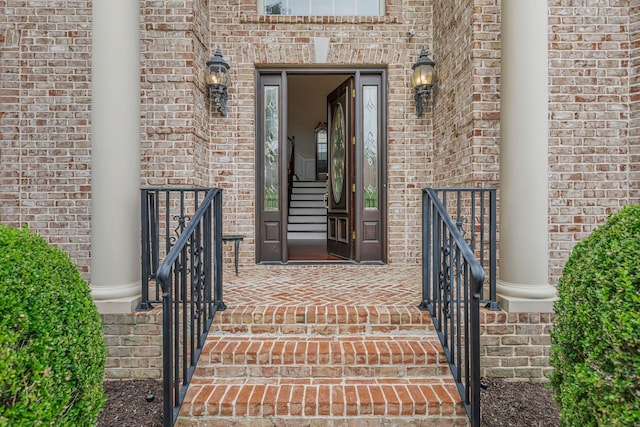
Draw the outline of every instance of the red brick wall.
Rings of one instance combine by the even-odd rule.
[[[608,214],[631,202],[629,167],[630,142],[629,138],[630,124],[629,69],[630,45],[628,1],[574,1],[569,3],[557,0],[550,0],[549,5],[549,31],[550,133],[549,148],[550,170],[550,276],[555,281],[561,274],[562,266],[576,242],[586,237],[595,226],[603,222]]]
[[[431,50],[431,2],[419,1],[387,1],[387,17],[349,17],[323,18],[284,17],[280,16],[266,17],[257,15],[256,1],[241,0],[238,6],[238,1],[222,1],[212,4],[212,45],[220,44],[226,59],[232,67],[229,107],[229,117],[222,119],[212,115],[210,132],[213,150],[212,169],[225,172],[214,177],[215,183],[225,188],[225,212],[230,215],[225,223],[232,231],[250,236],[241,247],[241,262],[254,263],[253,237],[254,233],[255,127],[254,83],[256,66],[284,64],[300,66],[316,64],[313,37],[330,37],[328,65],[339,66],[373,65],[388,67],[388,188],[389,262],[394,263],[417,263],[420,255],[419,229],[420,189],[431,184],[430,169],[431,114],[429,110],[419,119],[415,118],[412,89],[410,82],[411,65],[416,61],[423,45]],[[408,39],[405,34],[415,22],[416,36]]]
[[[58,1],[0,1],[0,155],[0,222],[13,226],[28,225],[31,230],[40,234],[51,243],[61,246],[79,266],[84,276],[87,277],[90,255],[90,187],[91,33],[91,1],[76,1],[73,8],[60,8]]]
[[[209,58],[209,11],[206,0],[167,2],[141,1],[141,11],[142,33],[141,37],[142,141],[142,180],[144,185],[155,186],[211,186],[210,152],[208,131],[209,115],[209,106],[204,74],[205,63]]]
[[[388,0],[386,17],[295,18],[258,16],[255,0],[153,2],[141,0],[142,148],[142,185],[178,185],[219,186],[225,189],[225,227],[248,236],[241,248],[241,263],[253,263],[255,149],[254,73],[256,65],[314,65],[313,37],[330,37],[329,65],[374,65],[388,68],[388,209],[389,262],[417,264],[420,254],[419,189],[433,185],[495,185],[499,178],[499,101],[500,15],[498,0]],[[90,141],[91,1],[74,1],[74,7],[59,8],[54,0],[0,2],[0,64],[1,82],[0,221],[12,225],[28,224],[32,229],[66,250],[88,278],[90,248]],[[622,204],[640,201],[640,165],[638,77],[640,1],[636,0],[572,1],[549,0],[550,166],[550,281],[555,282],[573,245]],[[204,81],[203,65],[219,44],[232,68],[228,118],[213,112]],[[423,116],[416,119],[410,81],[411,67],[423,45],[438,65],[440,83]],[[416,36],[408,39],[404,33],[415,26]]]
[[[482,370],[481,375],[493,378],[503,378],[509,380],[531,380],[544,381],[551,372],[549,361],[551,340],[549,334],[556,316],[552,313],[508,313],[500,311],[494,312],[482,309],[480,317],[481,321],[481,362]]]
[[[629,10],[630,52],[630,104],[631,108],[629,137],[630,145],[629,167],[630,177],[630,194],[632,203],[640,203],[640,0],[631,0]]]

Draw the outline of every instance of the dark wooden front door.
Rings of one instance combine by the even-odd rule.
[[[353,259],[354,221],[354,200],[355,184],[354,180],[355,164],[355,132],[353,118],[355,93],[354,92],[354,79],[351,77],[342,84],[328,96],[327,101],[328,112],[329,160],[328,176],[329,184],[327,219],[327,247],[329,254],[346,259]]]
[[[313,127],[298,127],[300,114],[289,113],[304,111],[314,126],[319,122],[327,121],[328,143],[328,161],[327,228],[326,247],[330,257],[361,263],[385,263],[387,259],[386,192],[386,145],[387,141],[386,122],[386,70],[374,69],[338,69],[332,70],[266,69],[258,72],[256,98],[256,258],[259,263],[285,263],[297,258],[290,257],[287,232],[289,219],[288,199],[290,151],[286,144],[288,136],[297,136],[295,144],[313,134]],[[289,91],[289,78],[295,74],[299,83],[301,75],[308,79],[304,87],[324,86],[327,90],[317,94],[315,99],[323,105],[314,115],[298,104],[304,104],[299,94],[305,90],[293,87]],[[327,76],[334,73],[334,81],[328,82]],[[333,90],[334,85],[343,80],[341,84]]]

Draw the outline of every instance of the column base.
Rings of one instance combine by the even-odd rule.
[[[522,312],[545,313],[551,313],[554,311],[553,306],[557,298],[537,299],[515,297],[506,295],[497,294],[497,300],[501,309],[507,312]]]
[[[109,285],[91,286],[91,293],[95,304],[100,314],[129,313],[135,311],[141,300],[141,287],[140,282],[134,282],[121,285],[113,284]]]
[[[119,298],[115,299],[105,300],[94,300],[94,304],[95,304],[100,314],[111,314],[128,313],[135,312],[137,308],[141,301],[141,295],[133,296]]]
[[[536,285],[530,285],[518,284],[497,280],[497,299],[499,304],[502,309],[508,312],[525,312],[548,313],[554,312],[553,305],[557,298],[557,292],[556,288],[548,284]]]

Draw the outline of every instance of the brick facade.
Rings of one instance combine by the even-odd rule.
[[[630,25],[636,25],[637,15],[629,15],[629,1],[591,1],[573,2],[568,7],[566,2],[549,1],[549,29],[550,135],[549,144],[550,166],[550,275],[555,280],[561,273],[562,266],[576,242],[586,237],[595,226],[603,222],[607,215],[625,204],[638,202],[638,177],[630,174],[630,150],[633,144],[630,136],[631,112],[630,60],[633,54],[630,48]]]
[[[224,223],[227,230],[249,236],[241,247],[240,264],[254,264],[255,174],[255,66],[277,65],[306,66],[315,65],[314,36],[331,38],[326,66],[378,66],[387,68],[388,258],[391,265],[420,263],[420,189],[429,186],[497,186],[499,182],[500,105],[500,2],[496,0],[387,0],[385,17],[259,17],[255,0],[190,0],[163,2],[140,0],[142,135],[142,185],[158,186],[173,185],[214,186],[224,188]],[[15,226],[23,224],[65,250],[79,266],[85,278],[89,278],[91,210],[91,2],[47,0],[0,0],[0,222]],[[640,0],[549,0],[549,180],[550,283],[556,283],[572,247],[621,205],[640,202],[640,30]],[[204,80],[204,64],[218,45],[231,67],[228,117],[214,113]],[[423,116],[416,119],[410,80],[411,66],[424,45],[437,64],[439,81]],[[527,320],[507,318],[494,321],[517,331],[486,339],[487,346],[513,346],[512,356],[519,356],[517,325]],[[536,367],[546,355],[528,355]],[[484,362],[491,363],[493,355],[488,347]],[[412,27],[417,31],[413,38],[405,35]]]
[[[630,146],[629,165],[629,171],[631,184],[630,191],[630,198],[632,203],[640,203],[640,90],[640,1],[636,0],[629,1],[629,22],[630,42],[629,85],[630,107],[630,119],[629,142]]]
[[[105,339],[107,346],[107,357],[105,367],[105,378],[111,380],[134,379],[138,380],[145,379],[162,379],[162,310],[158,308],[148,312],[117,314],[101,314]]]
[[[553,313],[507,313],[502,311],[494,312],[483,309],[481,313],[481,356],[482,376],[493,378],[502,378],[506,380],[544,380],[552,372],[549,365],[550,345],[550,331],[555,317]]]
[[[79,266],[85,277],[89,275],[91,214],[90,216],[91,52],[91,1],[76,1],[70,8],[59,8],[56,1],[37,2],[29,1],[0,1],[0,130],[1,134],[0,167],[1,186],[0,195],[0,222],[10,225],[28,224],[31,229],[65,250]]]
[[[419,189],[428,186],[499,184],[499,136],[500,8],[497,0],[387,1],[387,17],[302,18],[258,16],[255,0],[211,2],[200,0],[161,4],[141,1],[142,147],[142,185],[183,185],[218,186],[225,189],[225,227],[250,237],[242,247],[241,263],[254,263],[254,182],[255,174],[254,71],[256,64],[314,65],[313,37],[331,37],[328,65],[380,65],[388,68],[388,163],[389,263],[415,263],[419,261]],[[90,147],[91,3],[80,1],[65,9],[56,8],[57,2],[0,1],[4,19],[0,24],[2,61],[2,202],[0,220],[11,225],[26,224],[66,250],[88,278],[90,251]],[[637,1],[583,1],[568,6],[563,2],[549,1],[550,165],[550,282],[555,283],[574,244],[621,205],[639,201],[637,72],[638,50],[637,30],[640,6]],[[228,118],[213,114],[204,80],[204,63],[219,44],[232,67]],[[437,62],[439,82],[424,116],[415,118],[409,70],[423,45]],[[416,37],[404,36],[414,26]]]

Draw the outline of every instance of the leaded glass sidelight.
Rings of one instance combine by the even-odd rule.
[[[279,209],[279,103],[279,86],[265,86],[264,89],[264,190],[264,210],[271,211]]]
[[[378,173],[379,160],[378,145],[378,86],[363,86],[363,134],[364,138],[363,173],[364,203],[365,209],[378,209],[379,200]]]

